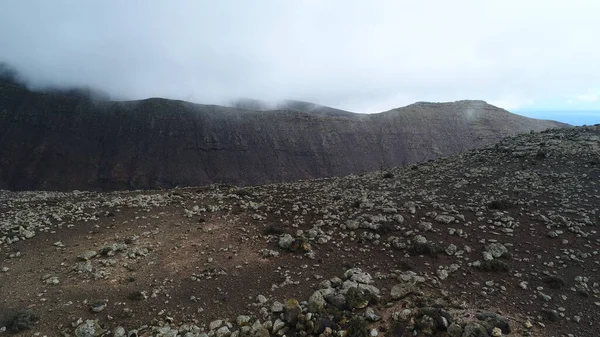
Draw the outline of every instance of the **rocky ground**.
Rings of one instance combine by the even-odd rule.
[[[169,190],[103,193],[83,192],[0,192],[0,336],[14,333],[25,336],[413,336],[489,337],[493,336],[598,336],[600,303],[600,125],[534,133],[506,139],[494,147],[469,152],[453,157],[401,168],[339,178],[241,188],[223,185]]]

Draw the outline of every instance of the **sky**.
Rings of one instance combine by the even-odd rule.
[[[581,122],[571,111],[584,111],[587,120],[600,122],[600,45],[596,36],[600,30],[600,1],[594,0],[488,0],[326,0],[222,0],[216,1],[92,0],[0,0],[0,60],[16,68],[25,82],[33,88],[87,86],[106,92],[114,99],[171,98],[209,104],[227,104],[241,97],[270,101],[289,99],[303,100],[357,112],[379,112],[421,101],[443,102],[464,99],[479,99],[512,111],[532,115],[551,111]]]

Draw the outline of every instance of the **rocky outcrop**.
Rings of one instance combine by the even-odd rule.
[[[555,122],[531,119],[519,116],[480,101],[461,101],[453,103],[420,103],[378,114],[341,114],[321,109],[316,113],[299,111],[309,103],[292,102],[295,109],[268,111],[248,110],[154,98],[140,101],[115,102],[90,100],[81,97],[32,92],[16,85],[0,84],[0,189],[27,190],[111,189],[156,188],[217,183],[252,184],[344,175],[419,162],[493,144],[505,136],[567,125]]]

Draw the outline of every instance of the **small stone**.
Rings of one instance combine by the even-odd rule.
[[[503,245],[499,243],[491,243],[485,246],[486,250],[486,251],[490,253],[495,258],[499,258],[503,256],[504,254],[508,253],[508,249]]]
[[[91,259],[96,256],[97,256],[97,252],[93,250],[89,250],[85,252],[78,256],[79,259],[86,261]]]
[[[309,299],[308,303],[308,307],[310,311],[314,312],[318,312],[325,307],[326,303],[325,299],[323,296],[321,291],[315,291],[311,296]]]
[[[489,252],[486,251],[482,252],[482,254],[484,261],[490,261],[494,259],[493,255]]]
[[[365,311],[364,315],[366,320],[373,322],[377,322],[377,321],[381,320],[381,316],[378,315],[373,308],[369,307],[365,310]]]
[[[425,231],[425,232],[432,231],[433,227],[432,223],[430,222],[421,221],[418,226],[419,229]]]
[[[56,276],[52,276],[44,279],[44,283],[50,285],[55,285],[60,283],[59,278]]]
[[[91,311],[95,313],[98,313],[106,309],[107,305],[107,303],[103,301],[97,301],[90,306]]]
[[[261,327],[256,330],[253,335],[255,337],[270,337],[270,335],[269,330],[261,326]]]
[[[394,220],[396,222],[400,224],[404,224],[405,220],[403,216],[399,214],[395,214],[394,216],[393,214],[392,220]]]
[[[491,335],[493,337],[502,337],[502,330],[500,328],[496,327],[494,328],[493,329]]]
[[[256,298],[257,302],[261,304],[265,304],[268,300],[264,295],[258,295]]]
[[[113,331],[113,337],[125,337],[127,335],[126,332],[125,328],[121,326],[117,326]]]
[[[554,322],[558,321],[560,318],[560,316],[556,310],[546,309],[542,309],[541,314],[542,312],[542,315],[547,321]]]
[[[476,318],[482,321],[484,326],[488,328],[488,331],[492,331],[494,327],[495,328],[500,328],[501,332],[506,334],[510,333],[511,329],[510,330],[510,325],[507,319],[497,314],[490,312],[484,312],[476,314]]]
[[[275,301],[271,307],[271,311],[274,313],[280,313],[284,311],[284,305],[281,303],[277,301],[276,302]]]
[[[445,269],[438,269],[437,268],[436,273],[440,280],[445,280],[449,275],[447,270]]]
[[[487,330],[481,325],[477,323],[473,322],[471,322],[466,324],[463,332],[462,337],[478,337],[487,336],[488,334]]]
[[[549,302],[552,298],[552,297],[548,295],[541,292],[538,292],[540,296],[544,301]]]
[[[239,327],[249,325],[250,319],[251,319],[250,316],[244,315],[240,315],[236,318],[236,322]]]
[[[268,249],[263,249],[260,251],[263,257],[266,258],[271,257],[275,257],[279,256],[279,252],[274,250]]]
[[[218,337],[227,337],[231,336],[231,332],[228,326],[222,326],[222,327],[218,329],[215,333],[215,336]]]
[[[456,245],[452,244],[450,244],[446,249],[445,251],[447,255],[451,256],[455,254],[457,252],[458,248]]]
[[[276,333],[280,330],[284,328],[286,324],[282,320],[278,318],[273,324],[272,332],[275,333]]]
[[[327,302],[327,303],[336,308],[340,309],[340,310],[345,308],[347,304],[347,303],[346,299],[344,295],[340,293],[330,292],[332,293],[325,294],[324,296]]]
[[[410,295],[415,294],[419,294],[421,293],[414,284],[410,283],[400,283],[402,284],[397,284],[392,287],[390,295],[391,295],[393,299],[398,300],[402,299]]]
[[[223,322],[222,320],[215,320],[209,323],[209,329],[211,330],[215,330],[220,327],[222,326]]]
[[[282,234],[284,235],[280,236],[278,243],[279,247],[283,249],[290,249],[295,240],[290,234]]]
[[[439,215],[435,217],[435,221],[441,223],[448,224],[452,223],[455,219],[455,217],[448,215]]]
[[[372,276],[358,268],[348,269],[344,274],[344,278],[348,280],[360,283],[366,284],[370,284],[374,282]]]
[[[78,337],[94,337],[102,335],[106,331],[100,327],[97,320],[88,320],[77,326],[75,330],[75,335]]]
[[[451,323],[447,330],[447,332],[449,337],[461,337],[463,330],[461,326],[455,323]]]

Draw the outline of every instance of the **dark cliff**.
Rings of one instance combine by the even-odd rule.
[[[458,153],[465,150],[493,144],[505,136],[567,125],[561,123],[524,118],[480,101],[461,101],[453,103],[420,103],[378,114],[366,115],[352,113],[335,115],[299,111],[303,104],[296,104],[297,109],[270,111],[255,111],[161,99],[122,102],[96,101],[74,96],[32,92],[16,85],[0,84],[0,189],[41,189],[56,190],[79,189],[122,189],[153,188],[220,183],[252,184],[341,175],[376,170],[382,167],[402,165]]]

